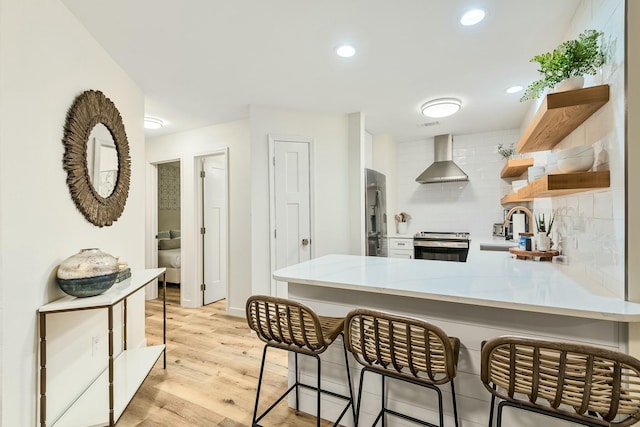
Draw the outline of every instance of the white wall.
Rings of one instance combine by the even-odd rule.
[[[1,351],[0,362],[2,401],[0,425],[9,426],[32,426],[37,424],[38,343],[37,308],[63,295],[55,283],[56,266],[65,258],[87,247],[98,247],[129,262],[133,269],[144,267],[144,139],[142,125],[144,102],[142,92],[58,0],[0,0],[0,227]],[[111,227],[98,228],[85,220],[71,199],[62,165],[63,149],[62,139],[66,113],[75,97],[86,89],[99,89],[113,101],[121,113],[129,140],[132,163],[131,187],[127,203],[121,218]],[[90,357],[92,333],[106,338],[106,322],[90,312],[83,312],[76,316],[55,315],[49,317],[49,326],[67,332],[57,340],[51,336],[50,345],[65,348],[79,360],[60,361],[55,353],[48,352],[50,386],[65,384],[50,391],[49,398],[57,403],[49,408],[50,419],[60,411],[62,403],[72,398],[78,387],[91,380],[96,369]],[[143,344],[144,300],[141,294],[131,302],[130,346]],[[65,363],[64,379],[58,372]]]
[[[365,195],[364,191],[365,183],[365,168],[372,168],[373,156],[373,136],[365,131],[365,117],[362,112],[348,114],[349,129],[348,144],[348,186],[349,190],[348,205],[349,217],[348,222],[350,233],[350,246],[349,253],[356,255],[366,255],[365,220]]]
[[[312,239],[314,257],[332,253],[349,253],[350,248],[349,237],[349,158],[348,147],[349,129],[348,114],[326,114],[295,111],[251,105],[250,110],[251,144],[251,173],[252,209],[251,225],[252,235],[251,244],[253,285],[251,291],[255,294],[269,294],[271,275],[269,233],[268,135],[287,135],[309,137],[313,138],[312,155],[312,190],[314,197],[312,201],[313,216],[315,221]]]
[[[572,273],[601,285],[617,296],[624,297],[625,255],[625,149],[624,25],[624,0],[608,0],[604,1],[584,1],[578,10],[565,38],[573,38],[586,29],[595,29],[603,31],[608,54],[606,64],[599,75],[585,77],[585,87],[606,83],[610,85],[610,101],[554,148],[554,150],[581,145],[593,145],[596,153],[597,170],[610,170],[611,183],[609,188],[566,196],[536,200],[533,205],[536,212],[549,214],[554,210],[558,216],[553,234],[554,241],[561,242],[563,250],[569,257]]]
[[[397,145],[394,139],[388,134],[379,134],[374,136],[373,135],[371,147],[372,154],[371,167],[385,175],[386,181],[387,233],[393,235],[396,231],[396,225],[394,216],[400,212],[396,207],[398,202],[397,185]]]
[[[200,280],[196,275],[200,260],[196,255],[199,242],[196,203],[196,178],[198,174],[195,168],[196,158],[210,154],[217,150],[228,147],[229,151],[229,290],[228,306],[231,313],[244,316],[244,307],[246,299],[250,295],[251,271],[249,267],[251,250],[251,172],[249,134],[249,127],[247,121],[238,121],[224,124],[210,126],[190,131],[147,139],[146,147],[146,163],[160,163],[168,160],[181,159],[181,192],[182,196],[181,213],[182,232],[181,236],[182,260],[182,273],[181,296],[183,304],[190,307],[199,307],[202,302],[199,286]],[[150,211],[146,220],[150,222]]]
[[[412,216],[408,231],[411,235],[418,231],[466,231],[471,233],[472,240],[485,240],[491,237],[493,223],[502,222],[504,209],[499,200],[510,190],[510,184],[499,177],[504,161],[497,151],[498,143],[507,145],[517,142],[519,135],[518,130],[509,130],[465,135],[453,135],[453,161],[469,175],[469,182],[456,182],[437,184],[419,184],[414,179],[434,161],[433,138],[417,141],[399,143],[397,153],[398,195],[396,213],[403,211]]]

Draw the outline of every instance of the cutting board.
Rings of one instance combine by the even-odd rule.
[[[517,259],[533,259],[539,257],[541,261],[551,261],[553,257],[559,255],[559,253],[557,250],[543,251],[529,251],[523,250],[516,248],[509,248],[509,252],[515,255]]]

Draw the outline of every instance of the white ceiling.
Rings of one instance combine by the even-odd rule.
[[[177,0],[62,0],[145,93],[146,114],[164,119],[168,124],[159,131],[147,132],[148,136],[160,135],[248,117],[248,105],[261,105],[308,111],[336,113],[364,112],[367,130],[374,134],[387,133],[400,142],[420,139],[442,133],[462,134],[519,127],[529,105],[518,101],[521,94],[509,95],[503,90],[514,83],[525,86],[537,78],[536,64],[528,63],[532,56],[552,49],[565,38],[568,26],[581,0]],[[463,109],[451,118],[439,119],[439,125],[424,127],[424,123],[434,121],[419,114],[419,106],[427,100],[439,97],[457,97],[463,101]],[[486,19],[475,27],[462,27],[458,21],[461,14],[473,6],[487,10]],[[357,55],[349,59],[338,58],[333,50],[344,41],[356,45]]]

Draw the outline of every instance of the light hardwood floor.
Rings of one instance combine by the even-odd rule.
[[[198,309],[182,308],[179,304],[179,293],[177,289],[167,288],[167,370],[162,369],[161,357],[118,422],[117,427],[138,426],[142,427],[159,426],[214,426],[229,427],[250,426],[262,353],[263,344],[255,335],[251,335],[245,320],[225,315],[224,300]],[[261,402],[269,404],[287,388],[287,356],[285,351],[269,350]],[[295,411],[287,408],[286,401],[282,403],[261,421],[262,426],[316,426],[316,418],[305,414],[296,415]],[[146,302],[146,326],[148,345],[162,343],[162,299]]]

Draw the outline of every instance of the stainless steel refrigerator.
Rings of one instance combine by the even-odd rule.
[[[386,189],[386,177],[382,173],[369,169],[365,169],[365,217],[367,244],[366,255],[371,256],[388,256],[387,239]]]

